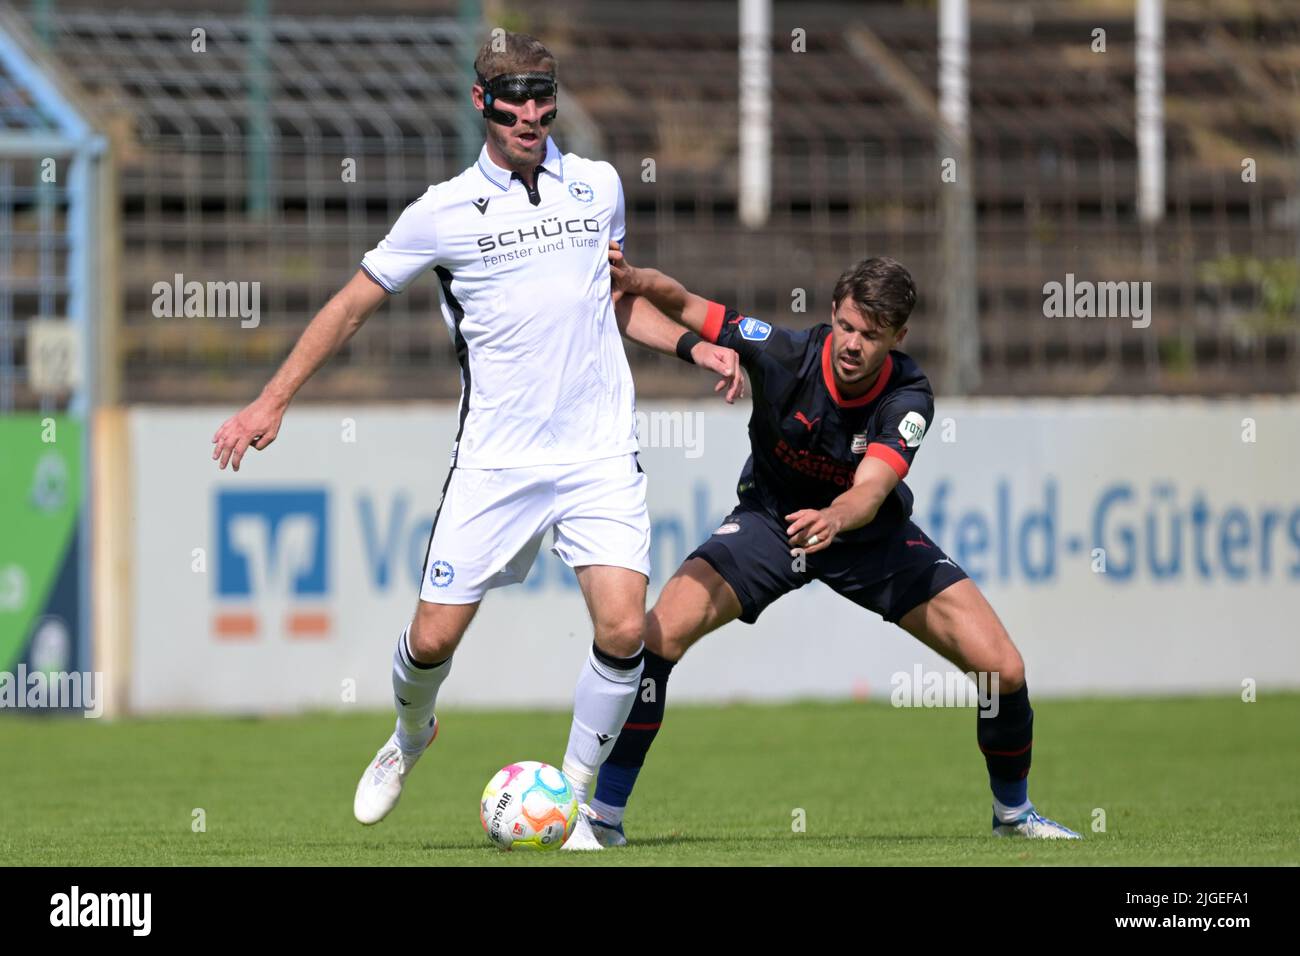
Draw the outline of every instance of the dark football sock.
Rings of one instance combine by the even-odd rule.
[[[675,663],[646,650],[641,681],[632,709],[611,753],[600,769],[593,807],[600,813],[603,808],[620,810],[625,807],[647,754],[661,726],[665,709],[667,681]]]
[[[1031,764],[1033,716],[1026,684],[1015,692],[998,694],[998,708],[995,716],[987,716],[982,707],[977,718],[977,738],[979,746],[985,758],[994,797],[1000,803],[1009,808],[1022,806],[1028,802],[1027,789],[1027,778]]]

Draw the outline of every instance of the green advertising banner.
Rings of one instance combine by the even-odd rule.
[[[80,540],[79,521],[84,490],[82,473],[83,423],[62,415],[19,414],[0,418],[0,671],[13,673],[21,663],[34,672],[78,669],[87,663],[78,660],[81,590],[80,549],[89,544]]]

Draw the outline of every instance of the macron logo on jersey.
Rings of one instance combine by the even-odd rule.
[[[750,341],[765,341],[770,335],[773,328],[770,324],[752,317],[746,317],[740,322],[739,331],[742,337]]]

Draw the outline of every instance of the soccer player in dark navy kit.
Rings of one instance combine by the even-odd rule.
[[[698,639],[735,619],[752,624],[771,602],[813,580],[820,580],[842,596],[900,626],[964,671],[996,675],[997,702],[977,719],[977,741],[985,757],[993,793],[993,832],[998,835],[1078,839],[1077,833],[1038,814],[1026,793],[1032,741],[1032,718],[1021,657],[998,618],[973,581],[911,520],[912,495],[904,480],[934,415],[929,380],[911,358],[899,350],[917,296],[911,276],[899,262],[886,257],[865,259],[841,275],[833,292],[831,322],[800,331],[782,329],[691,293],[670,276],[629,265],[615,244],[610,253],[612,280],[623,313],[655,307],[688,328],[677,348],[684,359],[700,337],[735,350],[752,383],[753,411],[749,424],[751,455],[740,475],[737,506],[710,538],[690,554],[665,587],[646,619],[644,679],[654,679],[655,694],[639,695],[615,748],[600,772],[593,808],[596,837],[608,846],[625,843],[621,815],[663,717],[667,682],[672,667]]]

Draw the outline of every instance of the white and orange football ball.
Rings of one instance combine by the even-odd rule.
[[[480,808],[480,819],[489,839],[501,849],[551,850],[561,847],[572,832],[579,814],[578,802],[572,786],[560,770],[545,763],[534,761],[522,761],[505,766],[494,775],[483,792]]]

